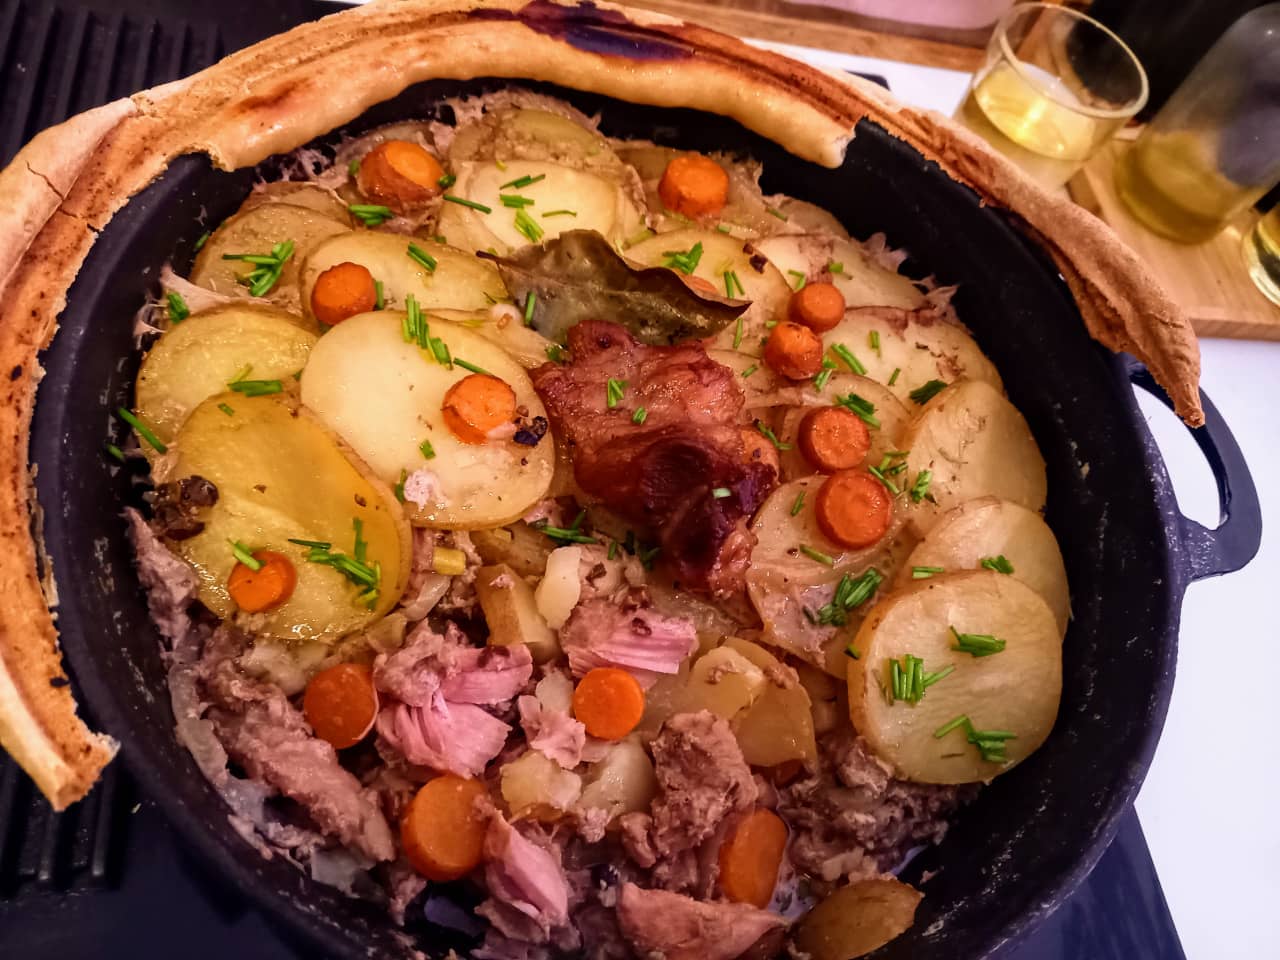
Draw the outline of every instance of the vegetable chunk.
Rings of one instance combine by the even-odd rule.
[[[915,912],[923,896],[919,891],[893,878],[883,877],[859,881],[838,889],[801,919],[796,936],[796,946],[814,960],[853,960],[877,949],[905,932],[913,924]]]

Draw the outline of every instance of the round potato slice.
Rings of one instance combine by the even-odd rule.
[[[909,929],[923,895],[911,886],[889,877],[880,877],[855,882],[836,890],[801,919],[796,931],[796,946],[813,960],[853,960],[881,947]]]
[[[409,568],[410,532],[390,489],[378,481],[308,412],[280,395],[252,397],[227,392],[209,398],[193,410],[178,433],[173,477],[203,476],[217,487],[218,499],[203,518],[206,526],[199,535],[173,543],[172,548],[193,565],[198,575],[200,600],[221,618],[233,617],[237,610],[226,588],[235,560],[230,541],[238,542],[251,551],[268,548],[293,560],[298,580],[290,598],[256,617],[253,629],[257,635],[294,641],[333,640],[368,625],[394,607],[401,595]],[[291,538],[330,544],[333,552],[357,557],[355,521],[360,522],[365,563],[379,571],[374,596],[329,564],[308,562],[308,548],[291,543]],[[219,405],[231,406],[234,414],[228,416]]]
[[[1017,764],[1044,743],[1056,718],[1062,683],[1061,641],[1053,612],[1039,594],[1015,578],[987,570],[933,576],[883,600],[863,623],[853,644],[861,656],[847,662],[850,710],[853,725],[879,755],[907,779],[928,783],[961,783],[988,780]],[[924,675],[955,668],[925,688],[919,701],[891,700],[891,661],[902,663],[908,655],[920,658]],[[1002,650],[979,657],[955,648],[958,635],[971,634],[1003,642]],[[996,744],[989,752],[974,740]]]
[[[948,572],[982,568],[985,561],[997,566],[1000,556],[1006,560],[1012,576],[1026,584],[1042,596],[1053,611],[1061,633],[1065,633],[1070,612],[1070,598],[1064,562],[1056,538],[1039,514],[1018,504],[992,497],[984,497],[964,503],[942,515],[935,526],[910,554],[899,575],[899,585],[910,584],[913,567],[936,567]]]
[[[312,316],[311,297],[318,275],[339,263],[350,262],[366,266],[376,281],[382,282],[385,304],[403,307],[410,293],[424,310],[447,308],[466,311],[481,310],[508,296],[499,274],[491,264],[463,251],[440,244],[389,233],[362,230],[339,234],[317,244],[305,259],[300,276],[302,308],[308,317]],[[411,242],[435,261],[435,266],[430,268],[408,254]]]
[[[796,272],[805,277],[822,270],[843,296],[847,307],[886,306],[912,310],[925,304],[924,295],[911,279],[876,263],[856,243],[824,235],[779,235],[755,241],[754,246],[763,254],[786,276],[794,278]]]
[[[917,536],[925,536],[945,512],[966,501],[985,496],[995,496],[1037,511],[1044,506],[1047,490],[1046,465],[1022,414],[994,387],[982,381],[962,381],[936,394],[908,429],[903,440],[903,449],[908,451],[908,476],[916,479],[922,470],[930,470],[929,499],[922,499],[911,512],[910,525]]]
[[[555,446],[549,433],[532,446],[516,443],[513,436],[498,437],[479,444],[464,443],[445,425],[442,413],[443,395],[470,372],[462,367],[437,363],[431,351],[405,341],[402,332],[403,312],[383,311],[353,316],[323,336],[312,352],[301,383],[303,402],[359,453],[381,479],[393,484],[414,473],[424,482],[404,487],[412,523],[423,526],[456,529],[490,528],[512,522],[545,496],[554,472]],[[545,415],[545,410],[521,364],[494,343],[465,327],[429,317],[430,334],[447,344],[450,354],[503,380],[514,390],[524,423]],[[415,489],[422,493],[420,503],[411,494]]]
[[[847,310],[844,320],[822,337],[828,348],[841,344],[849,348],[866,370],[866,376],[884,384],[906,405],[919,409],[909,395],[930,381],[950,383],[963,379],[981,381],[1002,390],[1002,381],[994,366],[966,330],[956,323],[934,318],[926,318],[891,307],[864,307]],[[870,349],[869,338],[878,339],[879,350]]]
[[[293,253],[284,263],[277,281],[265,295],[267,299],[292,312],[299,312],[299,267],[311,249],[324,239],[350,230],[349,222],[333,218],[308,207],[282,202],[260,204],[231,217],[215,230],[197,256],[189,278],[191,282],[227,296],[250,296],[250,289],[239,280],[255,269],[253,265],[237,259],[227,260],[224,255],[270,255],[274,244],[293,241]]]
[[[500,347],[526,369],[533,369],[546,363],[552,354],[561,349],[557,346],[553,348],[553,342],[525,324],[521,310],[508,303],[497,303],[485,310],[469,311],[446,309],[432,310],[432,315],[462,326],[477,333]]]
[[[747,242],[716,231],[681,230],[657,235],[624,250],[626,258],[645,266],[665,266],[670,264],[670,254],[690,251],[700,244],[701,252],[691,276],[710,284],[721,296],[727,294],[727,283],[733,283],[735,298],[751,301],[751,306],[743,313],[740,332],[737,324],[730,324],[714,338],[713,345],[719,349],[732,350],[754,357],[760,357],[768,332],[767,323],[784,315],[791,291],[782,274]],[[736,280],[726,281],[726,274],[731,272]]]
[[[171,326],[145,355],[136,383],[136,411],[164,443],[171,442],[191,410],[210,396],[225,391],[228,383],[248,370],[248,377],[257,380],[285,379],[302,370],[317,337],[300,326],[300,319],[275,308],[251,304],[230,304],[194,314],[182,322]]]
[[[558,164],[514,159],[500,168],[492,163],[459,163],[453,168],[458,180],[446,194],[488,208],[489,213],[474,206],[444,202],[436,230],[453,245],[473,250],[493,249],[501,254],[529,245],[553,239],[565,230],[595,230],[615,244],[634,234],[643,224],[642,216],[616,184],[596,174]],[[504,205],[503,196],[522,198],[518,207]]]

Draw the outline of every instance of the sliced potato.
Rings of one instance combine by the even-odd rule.
[[[469,372],[458,366],[447,367],[435,362],[430,351],[404,341],[401,330],[403,312],[381,311],[354,316],[327,333],[313,349],[301,383],[303,401],[368,462],[375,473],[388,483],[396,483],[404,471],[429,470],[434,483],[425,505],[406,504],[414,524],[439,528],[462,529],[494,527],[517,519],[546,494],[555,466],[554,443],[549,435],[534,446],[519,445],[511,439],[494,439],[482,444],[464,444],[444,425],[441,407],[446,391]],[[453,357],[464,359],[509,383],[530,419],[546,413],[524,369],[502,350],[469,329],[437,319],[430,322],[431,334],[447,343]],[[430,441],[436,456],[424,461],[421,444]]]
[[[350,224],[351,216],[347,204],[332,190],[309,181],[279,181],[263,184],[253,190],[240,208],[240,212],[245,212],[269,203],[286,203],[307,208],[339,222]]]
[[[910,512],[909,525],[918,536],[925,536],[945,512],[966,501],[985,496],[995,496],[1037,511],[1044,506],[1047,490],[1046,466],[1036,443],[1021,413],[994,387],[982,381],[962,381],[938,393],[919,414],[903,438],[903,449],[909,451],[907,476],[917,478],[921,469],[932,472],[928,491],[932,499],[921,500]]]
[[[764,691],[769,681],[759,666],[731,647],[720,646],[699,657],[692,667],[681,704],[675,712],[680,713],[706,710],[729,720],[740,711],[750,706]]]
[[[488,644],[506,646],[521,644],[527,645],[535,661],[546,662],[555,658],[561,652],[555,633],[538,610],[533,589],[505,563],[478,568],[475,583],[476,594],[489,630]]]
[[[377,281],[382,281],[386,304],[402,308],[409,293],[425,311],[447,308],[465,311],[485,310],[495,301],[507,298],[507,292],[495,268],[469,253],[436,243],[395,234],[363,230],[340,234],[316,245],[306,257],[300,276],[302,309],[311,317],[311,295],[318,275],[343,261],[364,265]],[[408,255],[410,242],[415,243],[436,261],[435,269],[430,269]]]
[[[270,548],[294,560],[298,584],[287,601],[263,614],[253,628],[255,635],[292,640],[332,640],[364,627],[396,606],[409,570],[410,533],[392,493],[312,415],[279,396],[250,397],[227,392],[209,398],[193,410],[177,434],[174,477],[198,475],[214,482],[219,499],[204,517],[206,527],[199,535],[172,544],[173,549],[197,569],[200,600],[219,617],[228,618],[237,612],[225,586],[236,561],[228,541],[238,541],[250,549]],[[332,543],[333,551],[354,554],[354,520],[361,520],[368,564],[381,567],[377,598],[371,609],[356,598],[362,591],[333,566],[306,562],[307,549],[290,543],[291,538]],[[234,408],[230,417],[218,407],[222,402]]]
[[[137,413],[164,443],[170,443],[192,409],[212,395],[226,391],[226,385],[248,368],[252,379],[287,379],[302,369],[317,337],[302,327],[298,318],[275,308],[253,304],[219,306],[193,315],[169,328],[145,355],[136,383],[135,394]]]
[[[326,238],[351,230],[349,222],[331,217],[308,207],[280,202],[262,204],[234,215],[217,228],[197,256],[189,279],[193,283],[227,296],[249,296],[249,288],[239,281],[255,268],[241,260],[225,260],[224,255],[243,254],[268,255],[275,244],[291,240],[294,244],[293,254],[285,261],[278,280],[265,297],[293,313],[300,310],[299,280],[301,265],[313,248]]]
[[[537,750],[531,750],[501,767],[500,788],[503,799],[513,819],[556,820],[576,803],[582,791],[581,778],[573,772],[562,769],[558,763]]]
[[[928,319],[893,308],[867,308],[848,310],[840,324],[822,336],[828,348],[839,343],[847,346],[867,370],[866,376],[884,384],[906,405],[919,409],[910,399],[910,393],[933,379],[951,383],[964,379],[981,381],[1002,390],[1002,382],[997,371],[966,330],[955,323],[938,319]],[[878,334],[880,349],[876,352],[869,347],[868,339],[872,333]]]
[[[618,244],[642,226],[642,215],[616,183],[581,169],[545,162],[514,160],[500,168],[492,163],[459,163],[453,168],[458,180],[447,194],[489,207],[488,213],[474,207],[446,202],[442,206],[436,230],[453,245],[474,251],[492,249],[501,255],[535,242],[545,242],[568,230],[592,230]],[[504,195],[531,199],[532,204],[518,208],[507,207],[500,198]],[[536,240],[516,226],[527,219],[536,225]],[[504,186],[522,178],[542,178],[521,187]]]
[[[516,160],[538,160],[587,169],[597,169],[621,174],[623,165],[604,136],[566,115],[536,108],[502,107],[487,111],[480,119],[457,128],[450,148],[449,161],[454,165],[467,161],[502,161],[507,165]]]
[[[801,919],[796,931],[796,947],[813,960],[851,960],[869,953],[888,943],[910,928],[923,895],[911,886],[889,877],[880,877],[855,882],[837,889]]]
[[[498,303],[485,310],[467,311],[448,309],[432,309],[432,315],[465,326],[501,347],[526,369],[533,369],[546,363],[549,358],[548,350],[553,342],[525,324],[521,310],[509,303]]]
[[[855,643],[861,657],[847,663],[851,722],[878,755],[908,779],[928,783],[960,783],[989,780],[1029,756],[1048,736],[1057,714],[1062,678],[1061,640],[1053,612],[1039,594],[1013,577],[986,570],[932,576],[890,596],[875,608],[859,629]],[[890,661],[901,661],[908,653],[922,660],[925,674],[954,666],[952,672],[928,687],[919,702],[888,701]],[[939,738],[935,733],[959,717],[967,717],[975,730],[1008,732],[1003,761],[985,759],[978,746],[969,743],[966,726],[957,726]],[[956,649],[953,632],[996,637],[1005,643],[1002,651],[979,657]]]
[[[792,760],[800,760],[811,768],[817,763],[817,750],[809,696],[805,689],[777,659],[762,647],[736,638],[728,638],[724,645],[759,667],[768,681],[749,707],[737,713],[731,723],[747,764],[755,766],[774,766]]]
[[[886,306],[912,310],[925,304],[924,294],[911,279],[876,263],[855,243],[827,235],[779,235],[756,241],[754,246],[770,260],[785,276],[793,277],[791,270],[808,277],[821,272],[841,291],[847,307]]]
[[[670,251],[689,251],[697,244],[702,244],[702,254],[692,275],[712,285],[719,294],[726,291],[725,273],[732,270],[741,286],[741,292],[734,295],[753,303],[743,315],[742,334],[739,338],[736,324],[731,324],[714,337],[713,346],[726,350],[734,349],[734,339],[739,339],[738,352],[756,357],[762,353],[762,341],[768,334],[766,323],[784,316],[791,291],[782,274],[762,256],[755,253],[750,243],[719,232],[688,229],[661,234],[627,248],[624,253],[627,258],[645,266],[667,266]]]
[[[648,810],[658,786],[653,766],[639,738],[633,735],[614,744],[602,760],[592,766],[578,804],[584,808],[602,808],[608,810],[610,821],[623,814]]]
[[[1043,597],[1053,611],[1061,632],[1065,632],[1070,612],[1070,600],[1067,577],[1061,551],[1053,533],[1038,513],[1018,504],[992,497],[984,497],[963,503],[942,515],[927,536],[916,546],[903,566],[898,580],[904,586],[910,581],[912,567],[940,567],[948,572],[981,568],[983,559],[1006,557],[1013,569],[1012,576],[1028,585]]]
[[[901,443],[912,417],[910,412],[887,388],[873,380],[851,374],[834,374],[820,393],[807,384],[794,389],[799,395],[801,403],[783,410],[775,428],[777,438],[792,449],[780,451],[782,477],[787,480],[809,476],[817,472],[805,457],[798,442],[800,426],[805,417],[813,407],[830,404],[837,398],[854,394],[871,405],[873,424],[868,424],[871,443],[865,462],[878,465],[886,454],[904,449]]]

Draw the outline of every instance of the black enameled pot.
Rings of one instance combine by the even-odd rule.
[[[1021,938],[1071,892],[1101,855],[1148,768],[1171,695],[1182,592],[1192,580],[1240,569],[1258,549],[1261,520],[1256,492],[1241,453],[1222,420],[1206,398],[1207,425],[1194,433],[1218,480],[1223,523],[1212,532],[1180,515],[1163,463],[1136,404],[1132,385],[1159,392],[1143,369],[1092,342],[1065,285],[1050,261],[1006,220],[886,131],[863,120],[842,167],[831,171],[798,159],[728,120],[689,111],[652,109],[545,86],[602,119],[604,132],[700,149],[735,149],[764,161],[766,191],[783,191],[831,209],[857,237],[885,230],[892,245],[912,251],[907,271],[961,285],[954,305],[1003,376],[1009,396],[1027,418],[1048,464],[1048,517],[1067,562],[1074,616],[1064,646],[1064,690],[1057,726],[1040,752],[980,793],[940,846],[917,857],[903,875],[912,882],[932,870],[914,928],[875,956],[924,960],[987,957]],[[39,388],[32,442],[48,547],[60,586],[59,629],[77,688],[99,724],[123,743],[123,760],[188,841],[225,878],[308,946],[307,956],[402,956],[404,948],[383,912],[320,886],[277,858],[267,862],[230,827],[222,802],[175,739],[155,630],[147,615],[120,512],[135,494],[130,478],[101,455],[116,406],[129,403],[138,366],[131,320],[167,260],[183,271],[198,235],[236,210],[260,171],[216,172],[204,157],[188,156],[124,208],[105,229],[71,290],[60,333],[42,359],[49,373]],[[443,97],[493,88],[496,82],[418,84],[323,141],[394,119],[426,116]],[[423,939],[420,948],[441,956],[449,942]]]

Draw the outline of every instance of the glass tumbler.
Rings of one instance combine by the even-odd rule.
[[[985,61],[975,74],[956,117],[1047,188],[1064,184],[1105,141],[1146,103],[1148,90],[1146,74],[1133,53],[1111,30],[1080,12],[1055,4],[1027,3],[1014,6],[998,23],[989,42]]]

